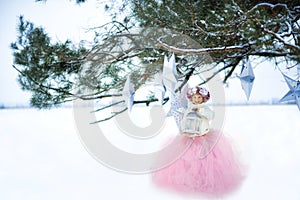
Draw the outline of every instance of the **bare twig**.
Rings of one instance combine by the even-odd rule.
[[[227,83],[225,82],[227,81],[230,76],[231,78],[231,76],[239,62],[241,61],[243,57],[237,57],[235,61],[234,59],[234,62],[229,64],[227,67],[227,68],[230,67],[231,67],[230,71],[229,71],[227,75],[226,73],[225,79],[224,77],[223,83]]]
[[[264,31],[272,35],[282,43],[287,46],[291,48],[295,49],[299,51],[300,49],[300,47],[296,45],[289,43],[288,43],[278,34],[265,28],[263,28],[263,32]]]
[[[79,96],[77,97],[83,100],[92,100],[101,99],[109,97],[118,97],[123,95],[121,94],[103,94],[105,95],[100,95],[92,97],[85,97]]]
[[[121,100],[123,101],[119,101],[108,105],[101,108],[97,109],[93,111],[90,112],[93,113],[94,113],[105,109],[119,104],[122,103],[126,102],[124,101],[126,100]]]
[[[183,86],[188,82],[190,78],[193,74],[195,70],[195,67],[192,67],[188,73],[186,74],[184,79],[180,86],[177,88],[178,89],[174,91],[176,92],[177,91],[181,91]]]
[[[94,124],[106,121],[113,118],[114,117],[122,113],[128,109],[127,107],[122,110],[117,112],[115,112],[109,117],[105,118],[104,119],[89,123],[92,124]]]

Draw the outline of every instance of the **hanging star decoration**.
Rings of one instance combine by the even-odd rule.
[[[134,99],[134,94],[135,94],[133,86],[131,82],[130,76],[128,76],[123,88],[122,95],[125,99],[125,104],[126,104],[128,109],[129,109],[130,112],[131,110],[133,105]]]
[[[167,112],[167,117],[172,116],[173,116],[178,128],[180,129],[180,123],[183,117],[185,110],[187,109],[188,101],[186,97],[187,92],[188,88],[188,84],[186,84],[182,89],[180,93],[178,94],[177,94],[173,92],[172,91],[171,96],[170,109],[168,113]]]
[[[161,104],[163,103],[163,100],[167,91],[171,92],[170,93],[174,92],[175,86],[176,86],[178,81],[178,77],[176,67],[175,60],[175,56],[176,55],[172,54],[169,59],[165,54],[163,68],[162,72],[156,75],[154,79],[154,96],[158,99]],[[169,96],[170,100],[172,98],[172,94],[170,98]]]
[[[166,117],[173,116],[178,128],[180,128],[180,123],[187,107],[188,101],[186,97],[186,95],[188,88],[188,84],[185,84],[181,90],[181,92],[177,94],[175,92],[175,88],[178,83],[178,76],[176,68],[175,57],[174,52],[169,59],[166,55],[164,58],[164,63],[163,70],[162,74],[160,74],[156,75],[154,82],[155,96],[162,104],[164,98],[167,91],[170,93],[169,97],[170,105],[170,109],[167,114]]]
[[[180,128],[180,123],[183,116],[184,112],[187,107],[187,102],[186,95],[188,87],[187,84],[183,87],[180,93],[178,94],[175,93],[175,88],[178,83],[178,76],[176,68],[175,58],[175,54],[173,52],[171,56],[172,57],[165,56],[164,59],[164,63],[162,75],[157,75],[155,81],[157,89],[156,97],[158,98],[161,103],[163,102],[163,98],[167,90],[170,94],[170,109],[167,114],[167,117],[173,116],[178,128]]]
[[[296,103],[298,107],[299,111],[300,109],[300,81],[293,80],[293,79],[283,74],[281,75],[283,75],[288,86],[290,90],[289,90],[287,94],[283,96],[280,100],[280,102],[287,102]]]
[[[168,56],[165,55],[164,60],[163,71],[163,75],[162,80],[163,78],[163,83],[168,90],[173,91],[175,90],[176,85],[178,81],[178,76],[176,68],[175,57],[174,52],[169,59]]]
[[[163,83],[163,78],[161,73],[157,74],[156,75],[154,81],[154,96],[157,98],[161,105],[162,104],[163,104],[164,99],[166,91],[166,88],[164,84]]]
[[[249,60],[248,59],[246,65],[243,65],[242,68],[240,75],[240,79],[242,87],[242,88],[244,91],[248,101],[249,99],[253,85],[254,80],[255,78],[251,64]]]

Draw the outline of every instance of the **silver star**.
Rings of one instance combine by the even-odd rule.
[[[300,109],[300,82],[298,81],[296,81],[287,76],[283,74],[284,77],[286,82],[287,83],[290,90],[288,92],[285,96],[281,98],[280,102],[292,102],[297,104],[299,111]]]

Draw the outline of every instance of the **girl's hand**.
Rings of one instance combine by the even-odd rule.
[[[193,109],[192,107],[192,110],[198,112],[199,110],[199,108],[198,107],[194,107]]]

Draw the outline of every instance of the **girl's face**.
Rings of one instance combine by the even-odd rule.
[[[200,94],[197,94],[193,95],[191,100],[193,104],[199,104],[203,103],[203,98]]]

